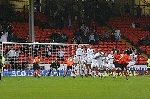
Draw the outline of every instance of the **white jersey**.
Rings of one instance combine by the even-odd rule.
[[[77,56],[82,56],[84,52],[82,48],[77,48],[76,53]]]
[[[73,57],[74,61],[74,63],[78,63],[78,59],[77,55],[74,55],[74,59]]]
[[[108,65],[106,66],[110,69],[116,68],[115,67],[114,63],[113,65],[114,57],[112,54],[108,54],[107,59]]]
[[[58,50],[58,56],[60,57],[64,57],[64,55],[65,51],[64,53],[61,49],[59,52]]]
[[[132,59],[132,62],[136,62],[137,60],[137,55],[133,54],[130,54],[130,58]]]
[[[92,62],[91,67],[96,67],[97,66],[98,67],[99,66],[98,62],[97,58],[98,60],[99,54],[100,53],[95,53],[97,54],[93,54],[92,58]]]
[[[97,56],[99,56],[97,59],[99,66],[101,66],[102,62],[102,57],[103,59],[104,53],[102,52],[97,52]]]
[[[0,41],[1,42],[7,42],[8,34],[8,32],[6,32],[1,36]]]
[[[93,49],[87,48],[87,57],[91,57],[93,55],[94,51]]]
[[[113,64],[114,58],[115,57],[111,54],[110,53],[107,57],[108,63]]]
[[[8,53],[8,57],[15,57],[16,55],[16,54],[15,50],[11,49]]]
[[[130,58],[133,59],[129,62],[128,66],[130,67],[134,67],[136,63],[137,59],[137,55],[133,54],[130,54]]]
[[[87,61],[87,53],[83,52],[83,54],[81,58],[81,63],[86,63]]]
[[[76,56],[78,60],[78,63],[81,63],[82,62],[82,58],[84,53],[84,50],[81,48],[77,48],[76,52]]]
[[[101,66],[104,67],[102,66],[108,67],[107,57],[105,55],[104,57],[103,55],[102,60]]]

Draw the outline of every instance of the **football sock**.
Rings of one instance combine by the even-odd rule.
[[[88,75],[88,69],[85,69],[85,73],[87,77]]]
[[[94,78],[95,72],[95,71],[92,71],[92,75]]]
[[[113,72],[113,77],[117,76],[116,75],[116,71]]]
[[[89,74],[91,74],[91,69],[89,69]]]
[[[127,72],[127,75],[129,75],[129,70],[125,71]]]
[[[34,77],[36,77],[37,73],[35,71],[34,73]]]
[[[136,71],[134,69],[133,74],[134,77],[136,75]]]
[[[40,76],[40,70],[38,70],[37,73],[38,79]]]
[[[103,74],[104,76],[105,78],[106,76],[106,72],[105,70]]]
[[[94,78],[96,75],[96,71],[94,71]]]

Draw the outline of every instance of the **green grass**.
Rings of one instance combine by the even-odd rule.
[[[97,78],[93,78],[89,77],[85,78],[75,77],[77,78],[67,77],[64,78],[60,77],[42,77],[38,78],[30,77],[5,77],[1,78],[4,80],[0,83],[0,99],[150,99],[150,76],[139,76],[135,77],[130,77],[129,80],[126,80],[125,77],[112,78],[112,77],[101,78],[95,77]]]

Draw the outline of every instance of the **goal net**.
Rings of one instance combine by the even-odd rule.
[[[50,67],[50,64],[55,60],[53,59],[57,58],[60,64],[60,75],[63,75],[64,71],[66,68],[66,64],[64,63],[64,59],[68,58],[71,54],[74,55],[75,55],[76,47],[77,49],[78,44],[73,44],[55,43],[17,43],[9,42],[6,42],[2,43],[2,56],[5,57],[5,67],[3,75],[6,76],[32,76],[33,72],[33,60],[35,56],[38,56],[40,59],[40,64],[41,74],[42,76],[46,76],[49,71]],[[86,47],[89,44],[81,44]],[[55,70],[52,74],[53,77],[55,74]],[[63,57],[63,58],[61,57],[62,55]]]

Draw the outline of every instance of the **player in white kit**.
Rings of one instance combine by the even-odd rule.
[[[79,76],[81,73],[81,68],[82,56],[84,53],[84,51],[81,45],[78,45],[78,47],[76,51],[76,58],[77,62],[79,65],[78,69],[79,67]]]
[[[102,77],[100,78],[104,77],[105,79],[106,75],[106,70],[108,66],[107,56],[107,52],[103,54],[105,55],[102,56],[102,62],[99,69],[99,77]]]
[[[83,55],[81,57],[81,65],[80,63],[81,68],[80,72],[81,76],[82,77],[87,74],[85,72],[87,61],[87,54],[85,48],[83,48]]]
[[[108,67],[107,66],[108,70],[108,74],[110,75],[110,71],[115,69],[115,65],[113,64],[114,58],[113,51],[110,51],[110,55],[109,53],[107,57]],[[113,77],[116,77],[115,75],[117,74],[115,73],[113,73]]]
[[[130,54],[130,58],[133,59],[129,62],[128,67],[133,70],[132,71],[133,76],[137,75],[136,74],[136,69],[135,65],[138,58],[137,59],[137,55],[136,52],[132,52],[132,54]]]
[[[96,53],[98,57],[97,59],[98,65],[97,71],[99,71],[98,75],[99,77],[102,76],[101,73],[102,71],[103,73],[104,69],[102,65],[103,64],[104,66],[103,62],[104,52],[103,53],[101,49],[98,49],[98,52]]]
[[[94,54],[92,56],[92,61],[91,65],[92,71],[92,76],[95,77],[96,75],[96,71],[99,66],[98,61],[97,59],[101,56],[100,55],[97,51],[94,51]]]
[[[89,75],[91,76],[91,69],[92,57],[94,53],[94,49],[92,49],[92,45],[88,45],[88,47],[86,53],[87,51],[86,60],[87,63],[86,64],[86,69],[85,70],[86,76],[90,76]]]

